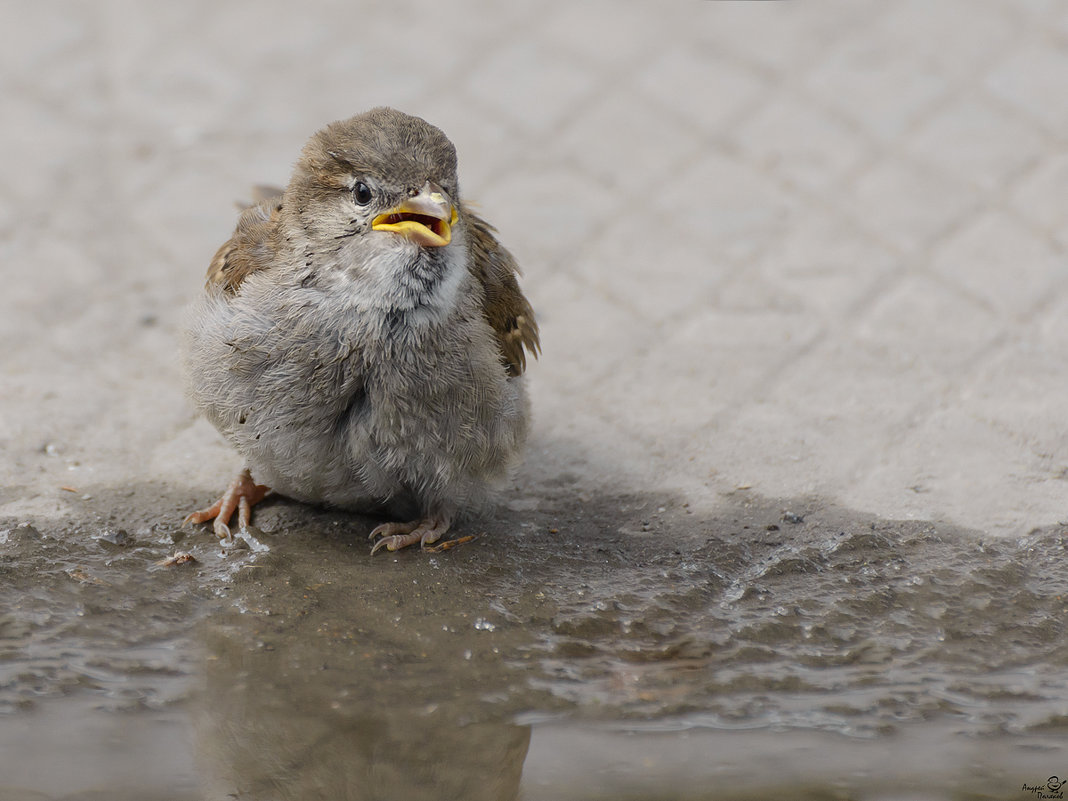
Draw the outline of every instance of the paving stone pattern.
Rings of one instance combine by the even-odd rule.
[[[886,0],[457,2],[442,4],[235,2],[5,2],[0,5],[0,154],[0,275],[0,515],[76,516],[83,489],[148,480],[200,493],[216,489],[240,465],[183,398],[175,352],[182,307],[198,289],[207,263],[236,221],[232,204],[254,183],[283,183],[305,137],[322,124],[378,104],[394,105],[440,124],[458,145],[465,196],[476,200],[524,265],[526,286],[543,320],[544,356],[530,374],[538,421],[527,476],[531,491],[555,474],[582,487],[663,491],[708,509],[730,491],[787,499],[813,495],[881,516],[947,521],[995,534],[1017,534],[1068,517],[1068,147],[1068,6],[1058,0]]]

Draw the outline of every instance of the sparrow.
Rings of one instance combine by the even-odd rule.
[[[213,521],[215,535],[227,541],[235,510],[239,529],[247,531],[253,506],[271,491],[295,500],[395,518],[372,530],[373,552],[434,544],[461,516],[481,510],[515,467],[528,430],[529,404],[523,376],[529,355],[540,355],[539,334],[533,311],[517,282],[518,266],[491,226],[461,202],[455,148],[442,131],[422,119],[383,107],[326,126],[307,141],[285,191],[269,192],[241,214],[234,233],[210,261],[205,289],[188,311],[182,350],[188,392],[195,405],[243,457],[246,466],[217,502],[186,517],[190,523]]]

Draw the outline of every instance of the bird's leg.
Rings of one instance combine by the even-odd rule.
[[[245,531],[248,527],[251,515],[251,507],[263,499],[270,490],[267,486],[255,484],[251,476],[250,471],[246,468],[235,478],[219,500],[209,507],[192,513],[185,518],[183,525],[190,523],[200,523],[214,519],[213,531],[220,540],[228,540],[231,535],[228,524],[235,510],[237,511],[239,531]]]
[[[431,545],[447,532],[451,524],[450,518],[443,516],[433,516],[422,519],[403,523],[395,522],[385,523],[375,528],[369,535],[369,539],[381,538],[376,542],[371,551],[372,555],[382,548],[393,551],[418,543],[423,547]]]

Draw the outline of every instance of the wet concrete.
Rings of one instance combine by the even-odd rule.
[[[255,520],[268,551],[221,551],[208,529],[181,530],[177,523],[196,498],[145,485],[119,493],[92,487],[84,523],[56,527],[16,520],[0,525],[0,680],[1,799],[178,798],[322,799],[359,798],[881,798],[910,789],[923,798],[1008,798],[1022,784],[1063,771],[1068,700],[1064,615],[1068,594],[1062,529],[1038,531],[1012,542],[918,522],[882,521],[810,499],[771,501],[742,490],[724,499],[715,515],[698,514],[674,497],[636,493],[597,496],[559,480],[540,484],[538,509],[508,509],[463,528],[478,539],[443,553],[370,554],[366,535],[376,521],[275,499],[258,508]],[[176,551],[194,555],[182,564],[159,565]]]

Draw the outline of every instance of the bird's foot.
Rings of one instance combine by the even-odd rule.
[[[246,468],[233,481],[219,500],[209,507],[192,513],[184,519],[183,524],[204,522],[214,519],[213,530],[219,540],[231,541],[231,532],[228,524],[235,510],[237,511],[239,532],[244,532],[248,529],[251,516],[251,507],[262,500],[270,490],[266,486],[256,484],[251,477],[250,471]]]
[[[369,539],[379,538],[372,548],[371,555],[384,548],[392,552],[417,543],[423,548],[433,544],[449,529],[451,522],[448,518],[437,516],[403,523],[395,522],[385,523],[375,528],[369,535]]]

